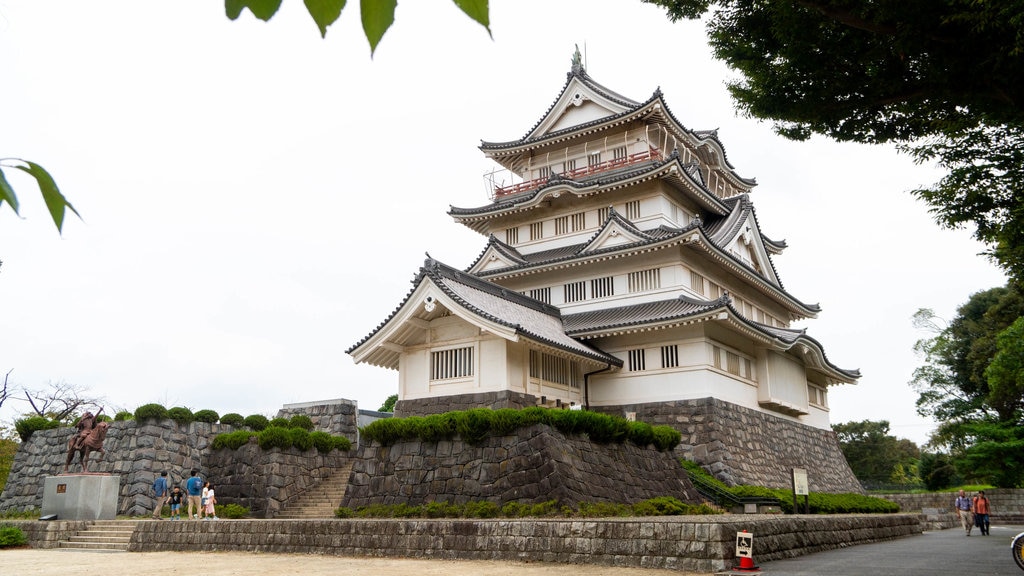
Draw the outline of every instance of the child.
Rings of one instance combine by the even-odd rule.
[[[206,481],[203,485],[201,496],[201,504],[199,510],[199,517],[204,520],[207,519],[205,512],[207,504],[210,486],[210,482]]]
[[[217,520],[215,509],[216,500],[214,486],[212,483],[208,482],[206,488],[204,488],[205,500],[205,518],[208,519]]]
[[[175,485],[170,494],[171,520],[181,520],[180,511],[183,499],[183,493],[179,487]]]

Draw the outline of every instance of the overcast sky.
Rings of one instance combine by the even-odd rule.
[[[488,203],[482,175],[493,167],[477,148],[480,142],[518,139],[541,118],[563,85],[577,43],[596,81],[640,102],[660,86],[675,116],[690,129],[716,129],[738,174],[759,181],[752,197],[765,235],[790,244],[774,261],[786,289],[801,301],[822,305],[820,317],[798,324],[823,344],[832,363],[864,373],[859,384],[830,389],[831,422],[887,419],[895,435],[923,443],[933,425],[915,414],[916,393],[907,386],[917,359],[911,315],[923,306],[948,319],[971,293],[1005,283],[967,231],[942,231],[907,190],[934,182],[940,174],[885,147],[841,145],[820,139],[794,144],[775,135],[768,124],[737,116],[724,86],[731,72],[710,56],[702,23],[670,23],[661,10],[635,0],[493,0],[491,6],[493,39],[447,0],[403,2],[373,59],[359,27],[358,3],[351,1],[324,41],[299,0],[289,0],[268,24],[248,14],[231,23],[219,2],[185,2],[0,0],[0,158],[27,158],[46,166],[80,214],[58,235],[31,180],[5,170],[22,200],[21,220],[6,205],[0,212],[0,372],[11,371],[10,383],[35,389],[64,381],[106,398],[108,413],[149,403],[272,416],[283,404],[345,397],[373,410],[397,390],[397,372],[355,365],[345,350],[371,332],[403,299],[425,253],[461,269],[473,261],[487,240],[448,218],[448,206],[473,207]],[[28,405],[11,400],[0,413],[7,424]]]

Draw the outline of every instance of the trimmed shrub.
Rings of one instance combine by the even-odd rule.
[[[137,407],[134,413],[135,420],[141,422],[148,420],[164,420],[168,418],[168,410],[162,405],[154,403],[150,403]]]
[[[194,414],[195,421],[213,424],[217,423],[220,418],[219,414],[215,411],[207,409],[202,410],[198,411]]]
[[[292,446],[300,450],[305,451],[310,450],[313,446],[313,442],[308,431],[301,428],[288,428],[287,431],[289,440]]]
[[[289,426],[293,428],[299,428],[307,431],[311,431],[315,428],[312,420],[309,416],[302,414],[295,414],[289,420]]]
[[[167,414],[170,419],[183,426],[190,424],[195,420],[195,417],[191,410],[185,407],[173,407],[167,411]]]
[[[27,544],[27,538],[21,528],[14,526],[4,525],[6,526],[0,526],[0,548],[7,547],[23,546]]]
[[[41,416],[34,416],[15,421],[15,429],[19,436],[22,442],[27,441],[36,430],[45,430],[60,427],[60,423]]]
[[[123,410],[116,413],[114,417],[114,421],[118,422],[125,421],[134,420],[134,414],[129,411]]]
[[[314,447],[321,453],[327,453],[334,449],[334,443],[331,435],[322,431],[315,431],[310,433],[310,439]]]
[[[270,419],[268,427],[290,428],[290,423],[288,419],[281,417],[276,417],[271,419]]]
[[[220,423],[226,425],[237,427],[241,427],[245,425],[245,418],[241,415],[237,413],[230,413],[223,415],[220,419]]]
[[[628,422],[628,437],[630,441],[640,447],[645,447],[654,443],[654,434],[653,427],[649,424],[645,422]]]
[[[251,429],[251,430],[259,432],[267,428],[269,424],[269,420],[264,415],[254,414],[244,418],[244,425]]]
[[[351,441],[347,438],[343,436],[332,436],[333,442],[333,449],[335,449],[346,452],[352,449]]]
[[[211,444],[212,449],[217,450],[225,448],[235,450],[247,444],[253,436],[257,436],[254,432],[246,430],[238,430],[228,433],[220,434],[215,437]]]
[[[251,512],[249,508],[233,503],[232,504],[220,505],[215,505],[216,515],[220,517],[224,517],[230,519],[238,519],[246,517]]]
[[[279,427],[268,427],[258,432],[258,438],[259,446],[263,449],[279,448],[284,449],[291,447],[291,440],[288,433],[288,429]]]
[[[110,423],[114,421],[113,417],[109,416],[105,414],[100,414],[96,416],[94,421],[95,423],[104,422]],[[77,426],[77,421],[76,424]]]

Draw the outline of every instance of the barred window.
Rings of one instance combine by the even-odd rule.
[[[575,388],[580,387],[580,371],[577,363],[565,358],[542,352],[530,350],[530,377],[540,379],[552,383]]]
[[[609,217],[611,208],[609,207],[606,207],[598,209],[598,218],[599,224],[603,224]]]
[[[568,303],[581,301],[586,299],[585,284],[584,280],[563,285],[564,287],[564,302]]]
[[[464,347],[435,351],[431,352],[431,380],[440,380],[465,377],[474,375],[473,354],[473,347]]]
[[[567,173],[572,171],[576,169],[576,160],[575,159],[571,160],[568,160],[562,163],[562,174]]]
[[[611,276],[600,278],[590,280],[591,288],[591,298],[600,298],[614,295],[614,284],[612,275]]]
[[[652,290],[660,288],[660,268],[650,269],[628,273],[628,289],[630,293]]]
[[[701,295],[705,295],[704,280],[703,276],[698,273],[694,271],[691,271],[691,287],[694,292]]]
[[[646,370],[645,362],[646,358],[645,351],[644,349],[636,349],[628,351],[628,369],[631,371],[641,371]]]
[[[560,235],[565,234],[569,232],[569,216],[561,216],[556,218],[555,219],[555,234]]]
[[[626,214],[626,218],[632,221],[636,220],[640,218],[640,200],[627,202],[625,206]]]
[[[538,178],[549,178],[550,176],[550,167],[544,166],[546,167],[541,167],[538,171]]]
[[[753,380],[755,375],[753,373],[754,367],[752,360],[736,353],[717,346],[712,346],[713,365],[717,368],[741,377]]]
[[[507,229],[505,233],[506,239],[506,244],[513,245],[517,245],[519,242],[519,227]]]
[[[827,391],[824,389],[816,386],[808,385],[808,395],[809,403],[812,404],[823,407],[827,407]]]
[[[542,288],[530,289],[528,295],[532,298],[550,304],[551,300],[551,291],[550,287]]]
[[[570,215],[571,223],[571,228],[573,232],[578,231],[586,229],[585,222],[585,212],[578,212]]]
[[[679,366],[678,345],[661,346],[661,352],[662,368],[673,368]]]
[[[592,153],[588,155],[588,166],[592,167],[601,164],[601,156],[600,152],[597,153]]]
[[[530,223],[530,240],[538,240],[543,238],[543,222]]]
[[[626,159],[628,155],[626,146],[615,147],[612,151],[613,153],[613,159],[618,160],[622,160]]]

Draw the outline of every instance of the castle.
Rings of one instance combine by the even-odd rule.
[[[640,103],[602,86],[587,74],[577,52],[561,92],[536,124],[518,141],[483,142],[479,149],[501,167],[493,173],[491,201],[479,207],[449,209],[453,219],[486,237],[486,247],[466,269],[458,269],[428,257],[413,281],[413,289],[386,320],[348,351],[355,361],[398,370],[397,415],[419,415],[473,407],[520,407],[537,405],[594,410],[676,427],[684,435],[679,454],[694,460],[728,483],[789,487],[792,467],[807,468],[812,491],[860,491],[829,426],[828,389],[857,381],[860,373],[831,364],[820,343],[790,323],[815,317],[820,309],[786,292],[772,259],[787,246],[764,235],[749,195],[757,183],[735,172],[715,131],[689,130],[674,117],[659,89]]]

